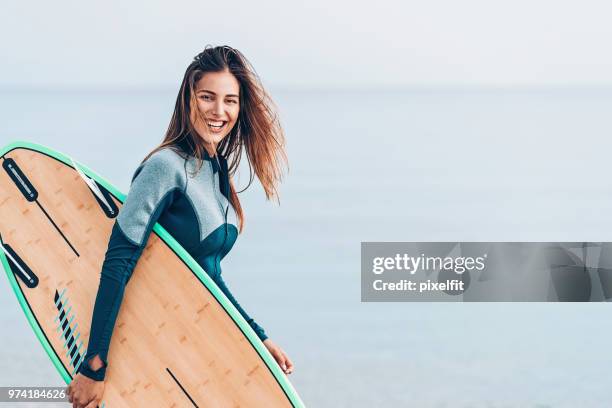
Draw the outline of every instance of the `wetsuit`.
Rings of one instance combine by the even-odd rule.
[[[194,157],[182,155],[170,148],[164,148],[154,154],[138,167],[133,178],[129,193],[114,224],[102,268],[100,282],[94,306],[88,349],[79,372],[88,377],[99,381],[104,379],[107,365],[107,355],[112,333],[123,296],[124,289],[143,250],[154,225],[157,221],[181,244],[226,295],[262,341],[267,338],[264,331],[240,306],[227,287],[221,276],[220,261],[231,249],[238,235],[236,215],[228,199],[230,193],[227,161],[219,155],[213,158],[206,156],[202,166],[196,174],[197,162]],[[94,372],[87,362],[98,354],[104,363],[104,368]]]

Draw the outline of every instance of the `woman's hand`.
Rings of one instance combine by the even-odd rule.
[[[273,342],[269,339],[265,339],[263,343],[271,354],[275,359],[285,374],[291,374],[293,370],[293,364],[289,358],[284,351]]]
[[[97,408],[102,398],[105,386],[104,381],[96,381],[85,376],[79,373],[74,377],[72,382],[68,385],[68,398],[74,408]]]

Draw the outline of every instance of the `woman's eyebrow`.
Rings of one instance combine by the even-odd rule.
[[[203,92],[208,93],[214,95],[216,95],[216,93],[212,91],[205,89],[199,89],[201,90],[197,90],[196,93],[200,93]],[[234,97],[238,98],[240,96],[236,94],[229,94],[225,96],[228,97]]]

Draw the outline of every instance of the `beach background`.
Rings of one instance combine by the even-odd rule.
[[[612,241],[612,192],[609,181],[612,89],[534,89],[512,90],[454,89],[406,89],[393,92],[354,91],[316,92],[273,90],[287,133],[290,170],[282,187],[280,206],[266,202],[258,184],[241,195],[248,220],[245,231],[223,263],[225,279],[241,303],[294,360],[297,368],[290,378],[309,407],[549,407],[602,406],[609,396],[609,321],[612,313],[607,303],[582,304],[502,303],[470,304],[360,303],[360,241]],[[174,90],[142,91],[80,91],[62,92],[5,91],[0,97],[0,144],[21,138],[53,147],[90,166],[125,192],[140,160],[161,139],[174,103]],[[0,326],[5,328],[0,339],[0,386],[61,385],[61,381],[28,325],[4,276],[0,281]]]
[[[183,0],[172,3],[110,0],[103,5],[61,0],[52,3],[27,0],[4,4],[0,19],[3,58],[0,67],[0,146],[15,140],[27,140],[55,148],[92,168],[126,193],[139,161],[163,139],[186,64],[207,44],[230,44],[247,54],[276,102],[286,131],[290,169],[281,188],[281,205],[266,202],[258,182],[241,195],[247,226],[223,264],[224,277],[237,299],[296,363],[291,380],[308,407],[531,408],[606,407],[612,397],[608,381],[612,308],[606,303],[494,303],[474,304],[404,303],[361,303],[360,298],[360,242],[370,241],[612,241],[612,191],[610,179],[612,140],[612,54],[608,54],[612,6],[601,1],[563,2],[545,0],[400,2],[386,0],[370,3],[314,0],[298,5],[280,1],[213,3]],[[0,285],[0,386],[57,386],[64,385],[28,325],[4,275]],[[237,186],[246,185],[249,170],[243,167]]]

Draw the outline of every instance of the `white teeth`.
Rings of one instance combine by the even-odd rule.
[[[212,122],[211,121],[207,122],[207,124],[212,127],[216,127],[219,128],[223,127],[224,123],[225,122],[219,121],[221,122]]]

